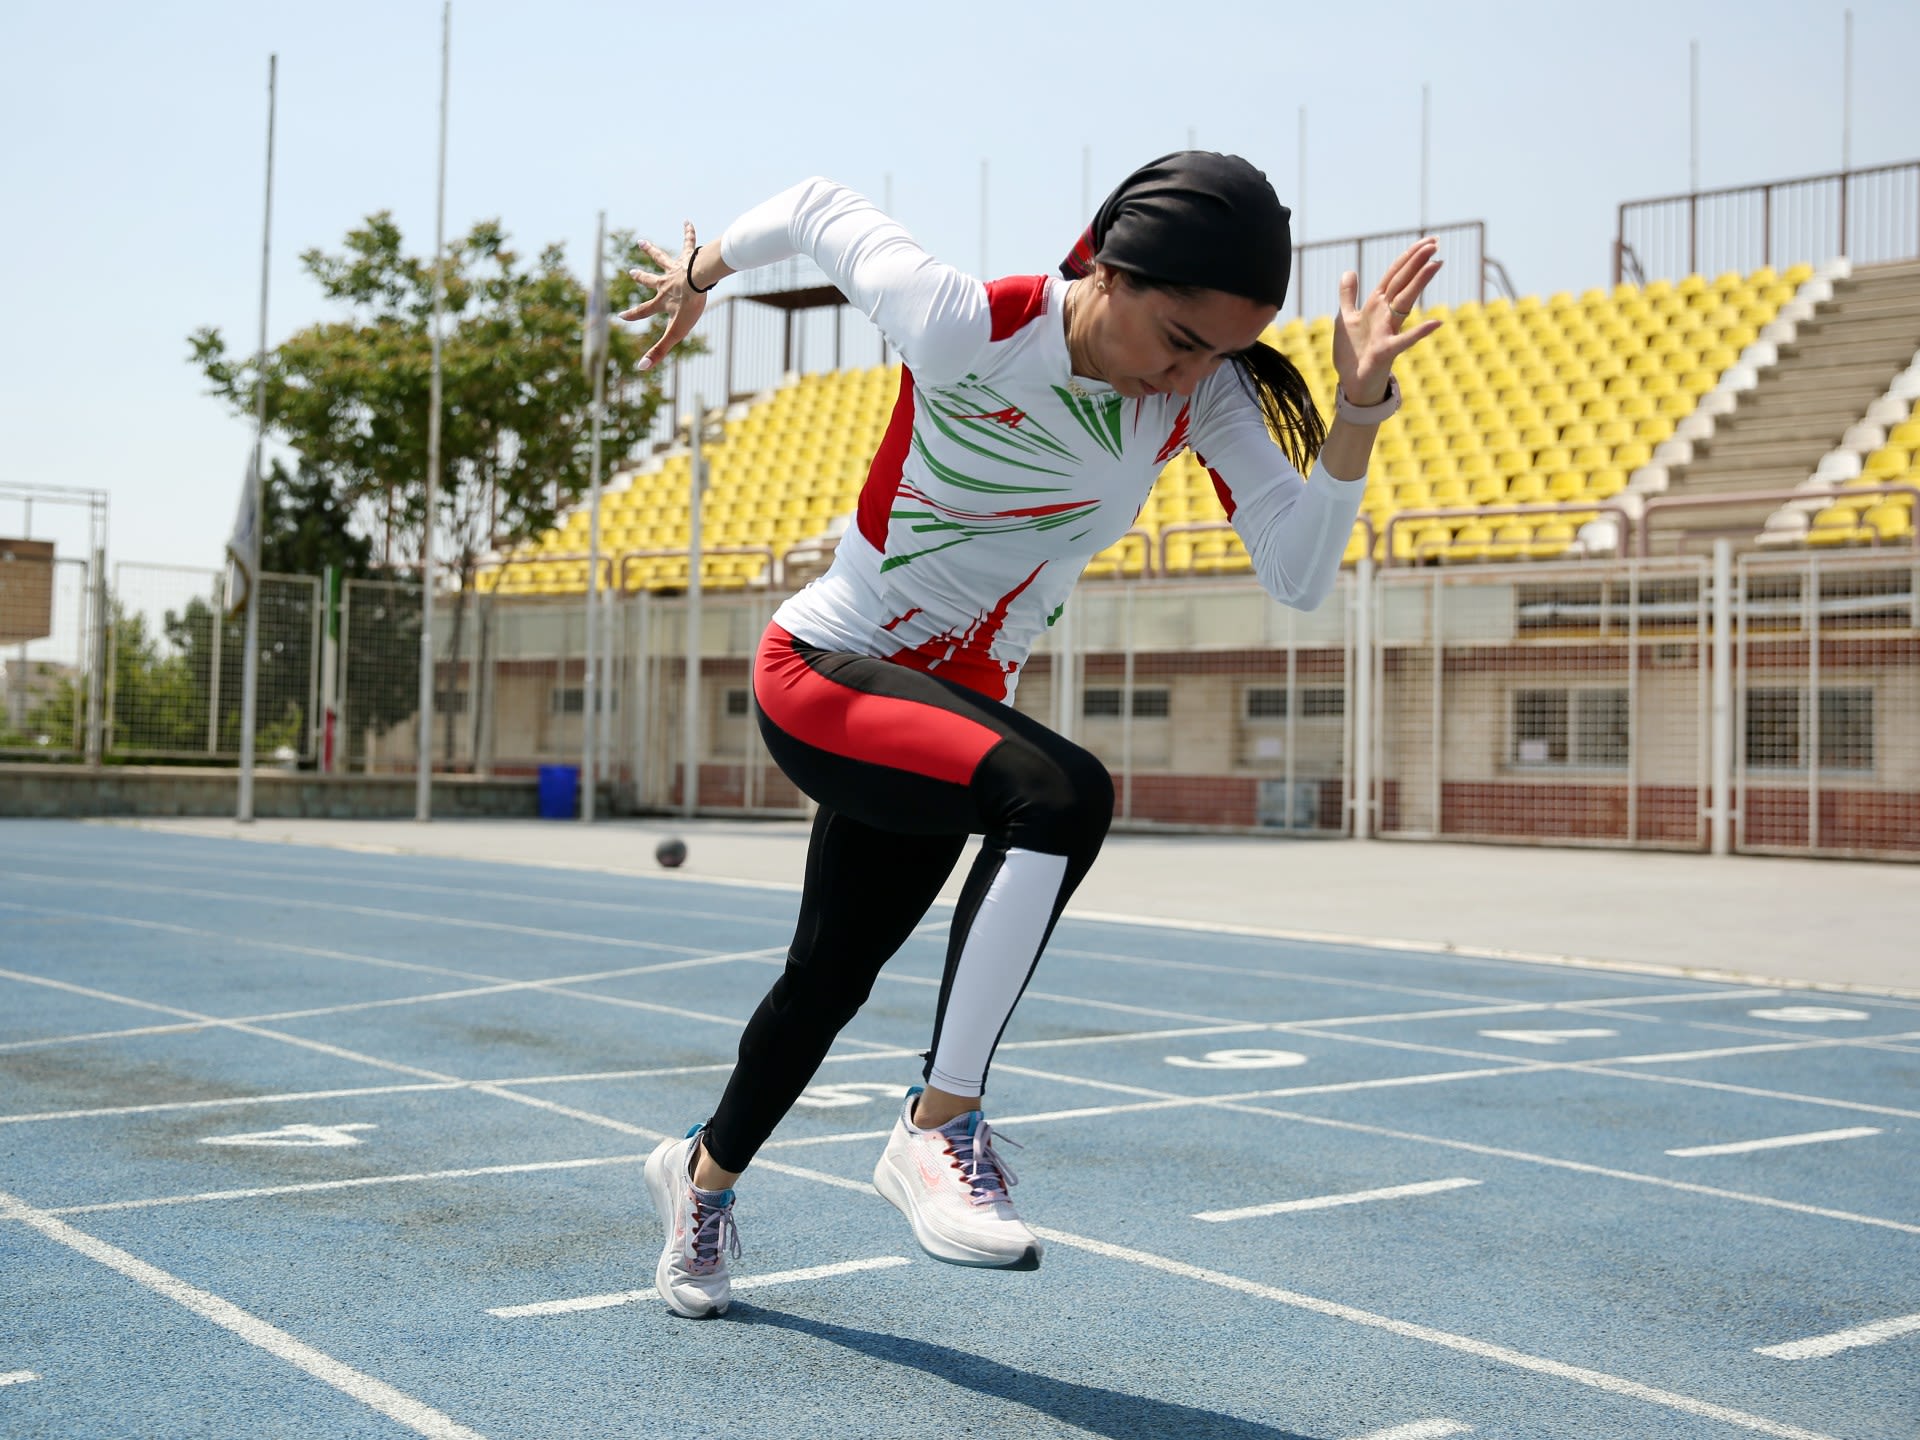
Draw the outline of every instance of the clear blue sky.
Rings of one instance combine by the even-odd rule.
[[[690,217],[711,237],[746,206],[808,174],[824,173],[880,197],[890,177],[895,213],[932,249],[971,269],[980,262],[979,163],[990,162],[988,267],[998,274],[1051,268],[1081,227],[1082,153],[1091,146],[1095,199],[1134,165],[1188,141],[1252,157],[1314,238],[1411,226],[1419,219],[1421,84],[1431,85],[1430,219],[1485,219],[1489,245],[1523,293],[1605,284],[1617,204],[1688,186],[1688,40],[1701,41],[1701,184],[1712,187],[1833,170],[1841,162],[1843,11],[1840,1],[1493,3],[1328,5],[1256,0],[948,7],[867,3],[673,5],[455,0],[447,230],[499,216],[524,251],[561,240],[576,266],[590,250],[596,213],[667,242]],[[215,567],[233,512],[251,429],[202,392],[185,337],[207,323],[250,352],[258,323],[267,56],[280,56],[270,337],[274,342],[326,313],[297,259],[309,246],[333,247],[366,213],[391,208],[418,252],[431,249],[439,68],[439,0],[331,0],[327,5],[191,0],[168,5],[14,0],[0,8],[1,257],[12,288],[0,368],[0,478],[110,491],[113,558]],[[1853,164],[1913,159],[1920,147],[1912,65],[1920,52],[1920,7],[1907,0],[1855,0]],[[35,535],[75,542],[74,520],[36,506]],[[19,506],[0,501],[0,534],[20,533]],[[1301,106],[1309,136],[1304,196],[1297,158]]]

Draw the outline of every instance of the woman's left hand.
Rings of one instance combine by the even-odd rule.
[[[1340,388],[1350,403],[1361,407],[1376,404],[1385,398],[1394,360],[1439,328],[1442,321],[1430,320],[1404,329],[1423,292],[1444,263],[1436,257],[1438,241],[1429,236],[1405,250],[1368,295],[1364,306],[1359,303],[1357,274],[1349,270],[1340,281],[1340,311],[1334,323],[1334,362]]]

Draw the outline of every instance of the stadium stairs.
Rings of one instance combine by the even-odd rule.
[[[1813,277],[1762,333],[1757,359],[1773,363],[1750,364],[1750,389],[1731,391],[1732,405],[1717,416],[1710,402],[1677,429],[1663,489],[1645,491],[1678,498],[1763,494],[1754,504],[1670,511],[1653,532],[1656,550],[1693,549],[1712,535],[1731,534],[1739,547],[1799,544],[1811,538],[1811,515],[1826,507],[1821,485],[1809,483],[1827,456],[1886,438],[1863,419],[1920,351],[1920,263],[1889,265]],[[1898,539],[1903,526],[1889,517],[1883,539]],[[1839,526],[1829,524],[1822,544],[1840,541]]]

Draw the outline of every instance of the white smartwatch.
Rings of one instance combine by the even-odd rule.
[[[1336,385],[1336,418],[1352,423],[1375,426],[1394,415],[1401,407],[1402,397],[1397,378],[1390,375],[1386,396],[1379,402],[1369,406],[1356,405],[1347,398],[1342,388]]]

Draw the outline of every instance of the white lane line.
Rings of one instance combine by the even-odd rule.
[[[1470,1433],[1473,1427],[1450,1419],[1437,1418],[1405,1424],[1371,1432],[1354,1440],[1443,1440],[1448,1437]]]
[[[394,1387],[348,1365],[237,1306],[0,1191],[0,1219],[17,1220],[56,1243],[69,1248],[227,1330],[430,1440],[485,1440],[478,1433]]]
[[[437,885],[368,879],[363,871],[331,872],[331,880],[358,889],[452,897],[459,900],[541,905],[584,911],[597,910],[649,920],[660,916],[660,907],[544,893]],[[219,872],[223,879],[308,883],[313,872],[301,869],[247,869],[222,867]],[[708,920],[746,920],[791,927],[791,917],[785,914],[757,916],[736,911],[724,912],[673,910],[673,918]],[[112,863],[116,871],[136,870],[206,877],[208,867],[117,858]],[[0,851],[0,858],[35,861],[46,859],[46,852]],[[66,851],[71,854],[86,858],[86,852]],[[636,874],[633,878],[652,878]]]
[[[1793,1360],[1828,1357],[1848,1349],[1877,1344],[1920,1330],[1920,1313],[1891,1318],[1847,1330],[1768,1347],[1756,1347],[1755,1353],[1774,1358]]]
[[[609,1308],[637,1301],[658,1299],[658,1291],[652,1287],[641,1289],[487,1309],[487,1315],[507,1319],[549,1316]],[[911,1263],[907,1257],[886,1256],[871,1259],[842,1262],[734,1279],[731,1285],[734,1291],[829,1278],[865,1271],[892,1268]]]
[[[1000,1067],[1004,1071],[1080,1086],[1142,1097],[1143,1104],[1111,1107],[1110,1113],[1177,1108],[1184,1104],[1295,1121],[1299,1123],[1434,1146],[1480,1155],[1615,1179],[1688,1193],[1920,1235],[1920,1225],[1636,1172],[1621,1170],[1537,1153],[1475,1143],[1256,1104],[1231,1096],[1182,1097],[1169,1092],[1023,1067]],[[1522,1068],[1487,1072],[1491,1075],[1527,1072]]]
[[[1392,1334],[1681,1412],[1734,1425],[1783,1440],[1833,1440],[1835,1438],[1609,1374],[1522,1352],[1503,1346],[1272,1286],[1155,1254],[1049,1228],[1034,1227],[1035,1234],[1048,1242],[1072,1248]]]
[[[502,933],[540,940],[556,940],[577,945],[593,945],[690,955],[706,953],[692,947],[613,936],[460,917],[294,897],[282,891],[246,893],[108,880],[95,875],[74,876],[15,870],[14,877],[47,883],[83,886],[90,891],[105,890],[225,902],[231,905],[288,907],[467,930]]]
[[[1880,1128],[1863,1126],[1735,1142],[1671,1149],[1664,1152],[1671,1156],[1686,1158],[1737,1154],[1869,1137],[1884,1133]]]
[[[1362,935],[1076,909],[1072,918],[1078,922],[1157,930],[1188,931],[1255,942],[1276,940],[1315,945],[1335,945],[1423,958],[1460,966],[1513,969],[1520,966],[1548,966],[1596,972],[1623,979],[1645,977],[1713,985],[1733,985],[1792,990],[1797,993],[1827,994],[1920,1000],[1920,990],[1894,987],[1868,987],[1845,982],[1801,982],[1725,969],[1618,960],[1604,960],[1547,952],[1521,951],[1489,946],[1456,947],[1448,942]]]
[[[1458,1177],[1355,1192],[1320,1196],[1231,1209],[1195,1213],[1192,1218],[1203,1221],[1223,1222],[1281,1214],[1317,1210],[1381,1200],[1434,1194],[1479,1185],[1480,1180]]]
[[[484,1166],[428,1172],[396,1173],[329,1180],[63,1206],[47,1207],[44,1213],[62,1216],[132,1210],[241,1199],[268,1198],[283,1195],[302,1194],[385,1185],[434,1182],[500,1175],[525,1174],[640,1163],[646,1159],[643,1154]]]
[[[0,1386],[5,1386],[30,1382],[40,1378],[36,1373],[30,1370],[20,1370],[10,1372],[0,1373]]]

